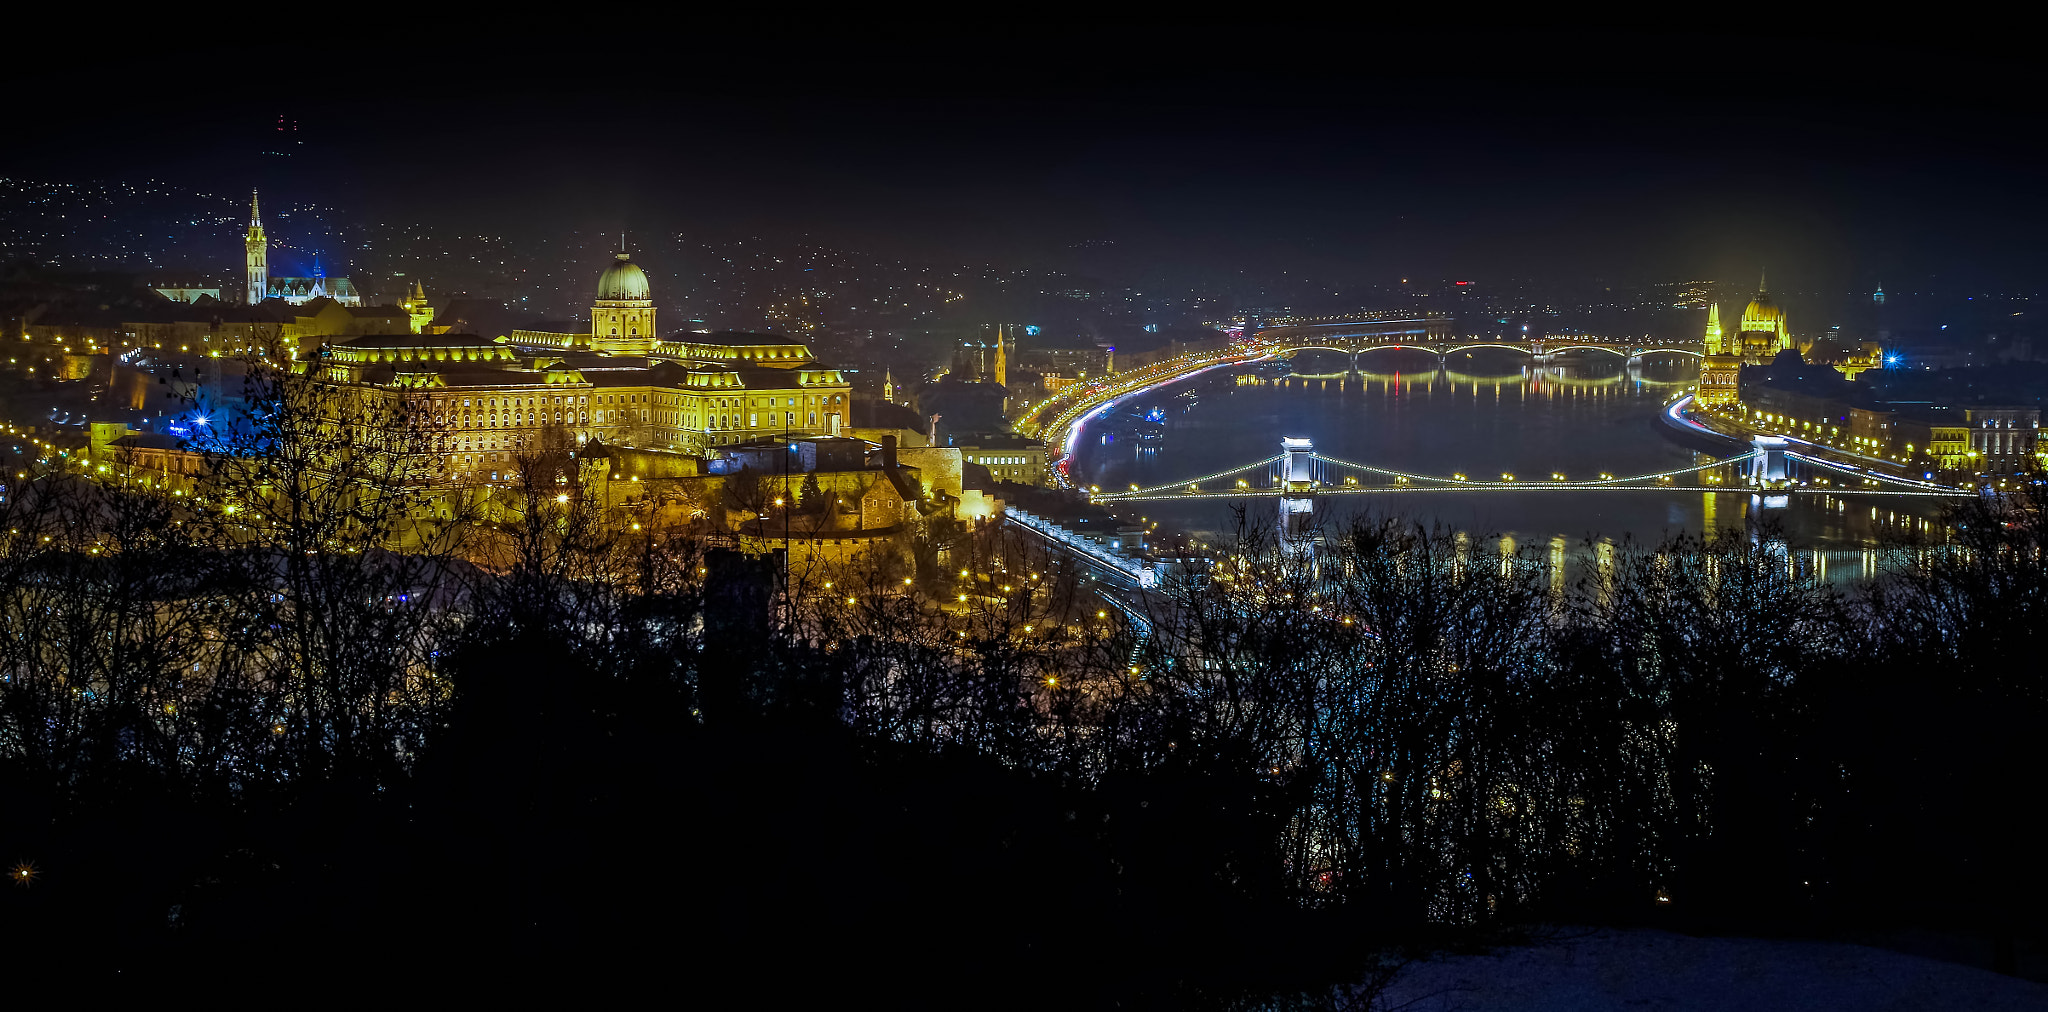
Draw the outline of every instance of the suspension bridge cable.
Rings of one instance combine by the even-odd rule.
[[[1958,495],[1972,494],[1966,490],[1956,489],[1929,482],[1892,476],[1842,464],[1788,450],[1785,456],[1807,463],[1864,478],[1902,486],[1929,494]]]
[[[1311,458],[1324,463],[1403,478],[1418,479],[1439,484],[1419,489],[1318,487],[1314,494],[1340,494],[1371,491],[1381,492],[1475,490],[1618,489],[1653,490],[1664,486],[1633,484],[1739,464],[1758,456],[1755,450],[1742,455],[1680,469],[1618,478],[1589,481],[1474,481],[1402,472],[1311,453]],[[1165,498],[1194,495],[1255,496],[1284,494],[1278,489],[1233,489],[1210,492],[1185,490],[1204,481],[1279,462],[1284,454],[1200,478],[1158,485],[1131,491],[1098,493],[1095,498],[1099,501]]]
[[[1540,487],[1547,488],[1594,488],[1611,487],[1641,481],[1651,481],[1736,464],[1754,457],[1757,451],[1751,451],[1739,456],[1667,471],[1607,479],[1572,481],[1478,481],[1408,473],[1339,459],[1319,454],[1311,454],[1314,458],[1329,464],[1398,477],[1436,482],[1457,487],[1520,488]]]
[[[1103,495],[1118,495],[1125,496],[1152,493],[1168,490],[1176,490],[1244,471],[1270,465],[1282,460],[1286,454],[1280,454],[1263,460],[1235,467],[1198,478],[1153,486],[1128,492],[1107,493]]]

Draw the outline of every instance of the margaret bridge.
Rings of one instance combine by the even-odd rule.
[[[1490,349],[1521,353],[1541,362],[1572,354],[1609,355],[1632,361],[1659,354],[1703,356],[1704,346],[1566,335],[1511,336],[1461,336],[1451,333],[1451,321],[1444,317],[1403,317],[1269,328],[1234,340],[1191,346],[1180,355],[1107,376],[1073,395],[1028,408],[1021,420],[1022,431],[1043,439],[1056,457],[1066,455],[1082,422],[1122,398],[1215,369],[1293,357],[1304,352],[1328,352],[1350,356],[1352,372],[1357,372],[1361,356],[1379,352],[1419,352],[1436,356],[1440,370],[1452,355]]]
[[[1246,351],[1265,352],[1260,358],[1285,358],[1310,350],[1350,355],[1356,372],[1360,355],[1383,351],[1420,352],[1436,356],[1441,364],[1453,354],[1478,350],[1505,350],[1544,360],[1572,353],[1596,353],[1632,360],[1660,353],[1702,357],[1705,350],[1703,343],[1665,343],[1648,340],[1627,340],[1575,335],[1453,335],[1446,318],[1426,318],[1373,320],[1275,328],[1261,331],[1243,340]]]

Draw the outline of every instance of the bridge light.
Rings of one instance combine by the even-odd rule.
[[[1460,473],[1454,473],[1453,480],[1458,481],[1466,481],[1468,480],[1464,474]]]
[[[1502,480],[1507,482],[1511,482],[1515,480],[1514,474],[1503,472],[1501,476]]]

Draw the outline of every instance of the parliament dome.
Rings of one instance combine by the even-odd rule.
[[[617,255],[617,261],[602,274],[599,280],[597,298],[601,300],[646,300],[651,298],[650,286],[642,268],[630,261],[629,254],[621,253]]]
[[[1743,321],[1745,325],[1753,323],[1778,323],[1784,319],[1784,310],[1773,302],[1766,293],[1759,292],[1755,298],[1748,304],[1743,315]]]

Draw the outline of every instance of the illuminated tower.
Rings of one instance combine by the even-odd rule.
[[[415,334],[426,333],[434,315],[434,311],[428,303],[424,294],[423,283],[416,281],[413,289],[400,304],[408,313],[412,330]]]
[[[1889,316],[1885,307],[1886,295],[1880,283],[1872,295],[1877,331],[1876,337],[1879,343],[1889,342],[1891,336],[1888,328]]]
[[[658,344],[654,306],[648,281],[642,269],[630,261],[630,254],[622,252],[616,255],[616,262],[601,275],[592,316],[591,344],[592,350],[617,355],[645,356],[652,353]]]
[[[245,240],[248,293],[247,302],[252,305],[262,302],[267,295],[267,243],[261,220],[257,192],[252,190],[251,220]]]
[[[885,366],[885,377],[883,389],[883,397],[886,403],[894,404],[895,400],[893,383],[891,371]]]
[[[1739,376],[1743,361],[1740,336],[1735,340],[1726,340],[1719,320],[1718,303],[1710,303],[1709,318],[1704,335],[1705,353],[1702,359],[1700,376],[1696,389],[1696,402],[1701,408],[1714,409],[1735,404],[1739,401]]]
[[[1007,381],[1006,358],[1003,337],[1003,327],[999,324],[993,363],[994,380],[997,385],[1007,388]]]
[[[1319,538],[1313,513],[1314,491],[1318,483],[1314,477],[1314,449],[1312,439],[1303,437],[1283,437],[1280,479],[1282,492],[1278,503],[1277,532],[1281,551],[1291,554],[1309,550]]]

